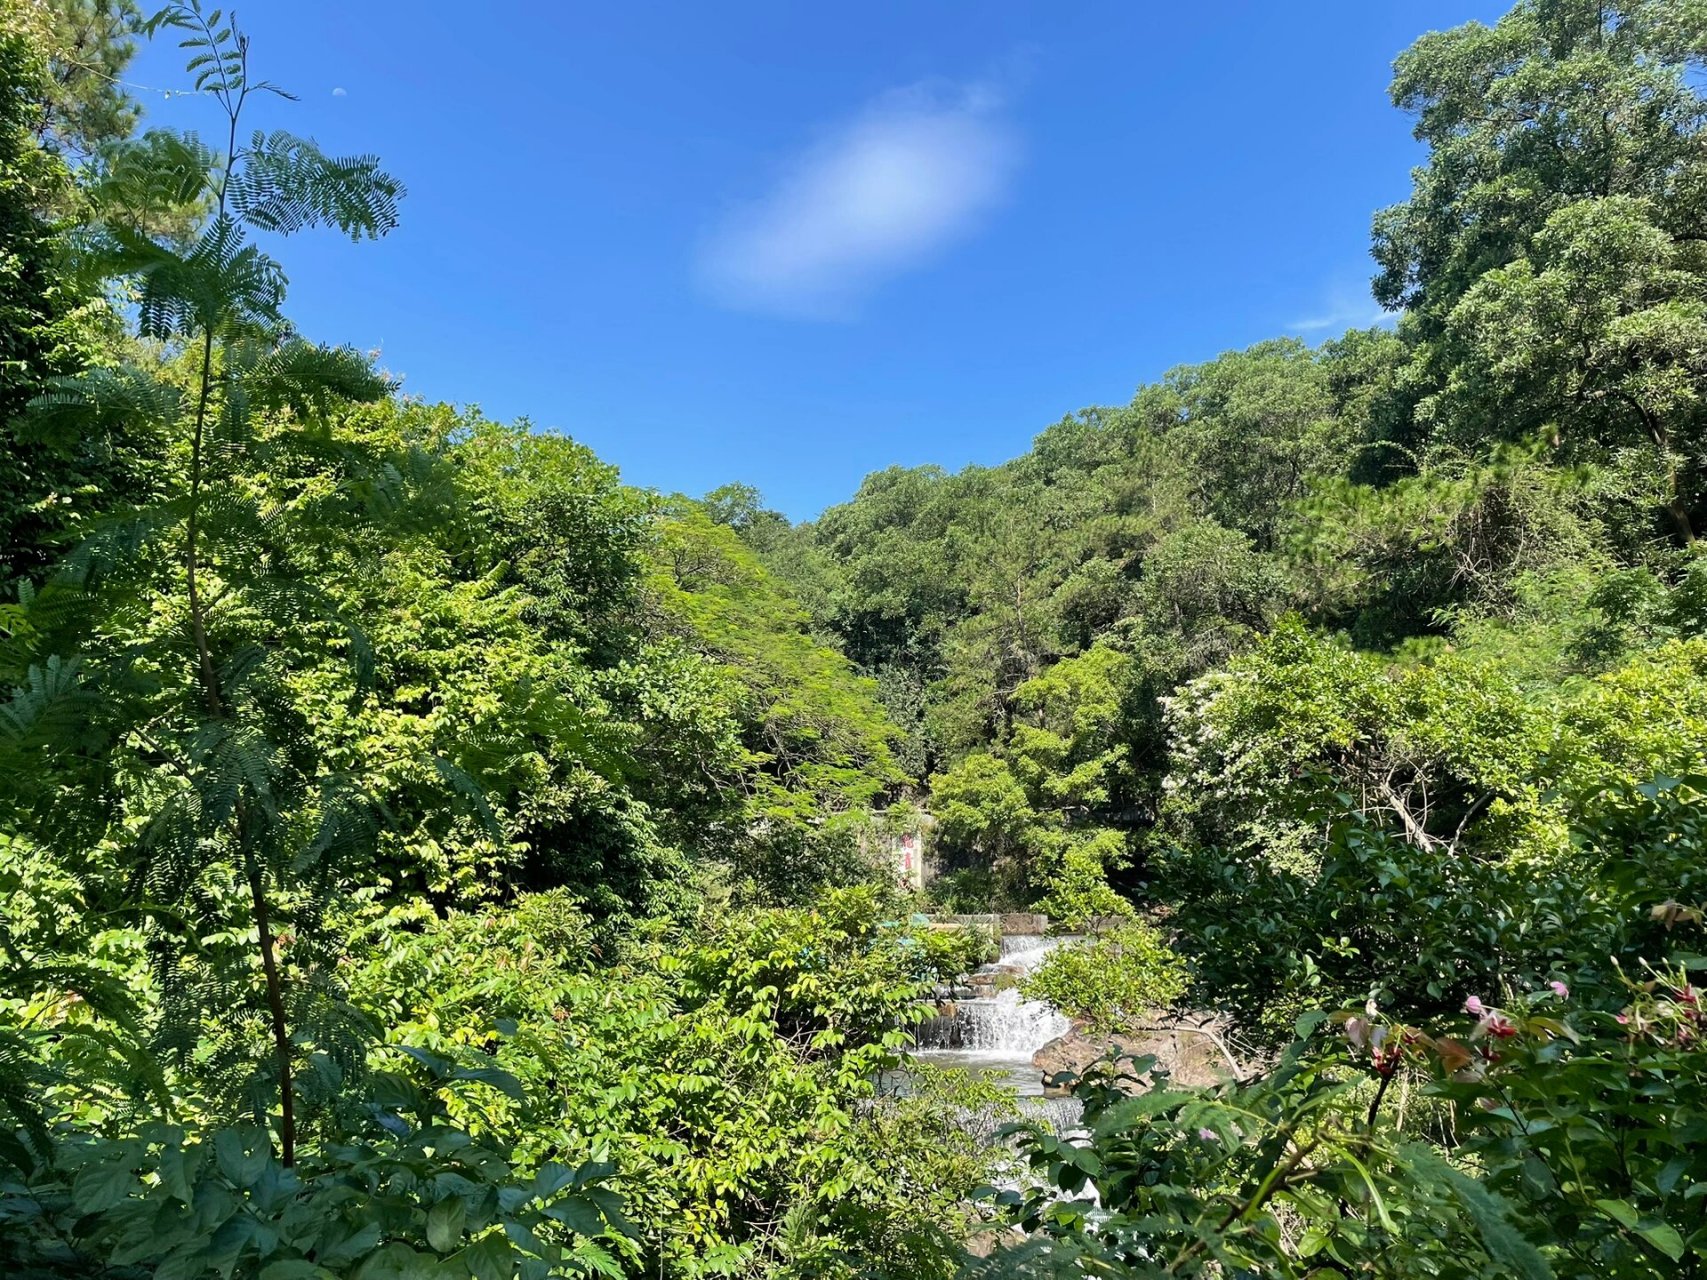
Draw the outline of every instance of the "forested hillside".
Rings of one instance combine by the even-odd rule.
[[[944,857],[964,871],[943,894],[964,904],[1030,902],[1094,856],[1137,898],[1171,895],[1162,863],[1179,848],[1305,852],[1310,794],[1353,793],[1358,812],[1417,843],[1486,857],[1559,850],[1574,803],[1557,796],[1689,770],[1701,761],[1706,567],[1695,551],[1707,490],[1703,437],[1702,104],[1686,73],[1702,41],[1685,6],[1560,6],[1527,6],[1498,27],[1427,36],[1399,60],[1392,92],[1431,151],[1410,199],[1375,218],[1376,295],[1397,321],[1311,347],[1286,337],[1172,371],[1122,406],[1086,409],[1041,432],[1029,454],[997,468],[888,470],[868,477],[852,500],[795,529],[748,504],[736,526],[878,686],[903,738],[900,757],[943,821]]]
[[[0,0],[0,1110],[0,1259],[23,1276],[130,1278],[1192,1276],[1677,1277],[1707,1272],[1707,1055],[1699,994],[1707,836],[1707,9],[1694,0],[1523,0],[1501,22],[1424,35],[1395,62],[1392,96],[1427,149],[1409,200],[1374,216],[1375,295],[1391,322],[1312,346],[1285,336],[1171,371],[1123,404],[1072,413],[1001,467],[886,469],[810,523],[791,524],[739,481],[698,499],[637,489],[574,439],[408,396],[368,353],[317,344],[289,321],[286,267],[296,234],[380,239],[409,215],[404,182],[373,155],[334,156],[288,131],[292,105],[231,14],[188,2],[146,18],[128,0]],[[1074,935],[1027,984],[1111,1052],[1074,1081],[1085,1130],[985,1141],[1015,1103],[993,1083],[908,1060],[909,1030],[991,945],[921,914],[1028,910]],[[121,82],[141,39],[179,42],[208,117],[200,135],[153,129]],[[1219,1087],[1178,1087],[1120,1039],[1189,1011],[1218,1015],[1229,1069]],[[896,880],[888,837],[926,829],[936,875],[920,894]]]

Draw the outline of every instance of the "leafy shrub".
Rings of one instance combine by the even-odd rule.
[[[67,1135],[43,1158],[0,1167],[0,1260],[42,1275],[80,1276],[133,1267],[192,1280],[295,1276],[439,1274],[482,1277],[620,1275],[618,1256],[636,1253],[618,1194],[607,1184],[617,1167],[591,1160],[575,1168],[547,1162],[528,1175],[515,1171],[505,1149],[451,1124],[441,1091],[480,1082],[519,1096],[518,1082],[489,1068],[464,1071],[445,1061],[426,1057],[432,1079],[424,1089],[398,1073],[379,1076],[362,1128],[313,1150],[294,1169],[280,1165],[266,1132],[254,1127],[196,1131],[150,1123],[119,1139]]]
[[[1508,1207],[1441,1158],[1387,1126],[1366,1125],[1361,1086],[1343,1047],[1316,1052],[1298,1044],[1265,1078],[1207,1090],[1175,1089],[1150,1057],[1104,1063],[1088,1072],[1074,1090],[1084,1104],[1085,1141],[1072,1143],[1032,1128],[1020,1143],[1037,1183],[1028,1192],[1008,1191],[995,1197],[1028,1238],[971,1270],[970,1276],[1038,1280],[1076,1275],[1297,1278],[1328,1274],[1364,1274],[1398,1280],[1430,1275],[1499,1280],[1546,1277],[1534,1250],[1515,1235]]]
[[[1049,917],[1052,928],[1067,932],[1081,931],[1099,919],[1134,915],[1133,905],[1108,884],[1107,869],[1124,861],[1124,841],[1120,833],[1111,829],[1101,829],[1087,836],[1072,835],[1061,841],[1062,847],[1045,876],[1045,890],[1036,908]]]
[[[1130,921],[1090,940],[1068,944],[1052,950],[1021,986],[1026,996],[1048,1001],[1070,1017],[1085,1020],[1098,1030],[1116,1029],[1147,1010],[1169,1006],[1184,993],[1187,983],[1185,966],[1153,927]]]
[[[975,926],[929,926],[917,929],[913,933],[918,950],[918,960],[923,976],[932,981],[945,982],[968,973],[997,957],[998,951],[993,929]]]
[[[362,966],[352,984],[398,1050],[499,1069],[521,1082],[522,1100],[492,1091],[474,1108],[452,1098],[450,1115],[473,1135],[511,1147],[524,1172],[548,1162],[613,1161],[623,1173],[615,1188],[634,1227],[639,1275],[769,1275],[789,1266],[827,1277],[854,1265],[848,1259],[902,1256],[917,1275],[939,1275],[946,1231],[959,1229],[967,1195],[990,1175],[990,1153],[961,1142],[923,1140],[949,1123],[956,1103],[882,1098],[877,1081],[897,1066],[908,1026],[939,968],[957,971],[990,944],[978,930],[928,930],[894,923],[889,900],[872,886],[825,893],[812,906],[709,914],[690,931],[635,939],[618,968],[590,968],[575,950],[545,945],[523,923],[544,921],[553,939],[576,936],[574,912],[554,894],[525,898],[519,910],[462,913],[412,929],[406,912],[393,912],[365,932]]]
[[[1701,994],[1681,967],[1661,967],[1648,981],[1623,984],[1623,1007],[1594,1008],[1609,992],[1596,990],[1586,1008],[1563,982],[1496,1008],[1471,1000],[1472,1019],[1447,1020],[1435,1035],[1367,1011],[1335,1016],[1336,1034],[1312,1034],[1323,1021],[1313,1014],[1275,1068],[1258,1079],[1203,1090],[1173,1089],[1148,1058],[1105,1061],[1077,1083],[1089,1138],[1073,1144],[1032,1128],[1021,1142],[1039,1186],[997,1197],[1031,1239],[972,1270],[973,1276],[1153,1275],[1159,1257],[1170,1276],[1254,1275],[1303,1278],[1323,1273],[1492,1280],[1587,1276],[1642,1280],[1698,1275],[1707,1237],[1697,1202],[1707,1186],[1707,1062]],[[1446,1111],[1435,1132],[1399,1114],[1395,1081]]]
[[[988,866],[972,865],[941,871],[926,885],[926,903],[934,909],[953,914],[972,914],[996,911],[1015,906],[994,869]]]
[[[1470,1034],[1433,1057],[1434,1093],[1452,1102],[1463,1154],[1482,1168],[1482,1182],[1519,1208],[1514,1221],[1561,1275],[1581,1270],[1600,1277],[1698,1276],[1707,1238],[1698,1203],[1707,1189],[1707,1054],[1701,992],[1681,965],[1665,964],[1624,985],[1625,1002],[1618,1010],[1585,1008],[1564,984],[1514,999],[1510,1009],[1484,1008]],[[1598,1002],[1604,988],[1577,993]]]
[[[1299,1037],[1266,1075],[1208,1090],[1173,1090],[1148,1060],[1103,1062],[1078,1083],[1089,1140],[1073,1144],[1033,1129],[1021,1144],[1042,1185],[1000,1197],[1030,1239],[974,1269],[973,1275],[1162,1274],[1174,1276],[1344,1274],[1491,1280],[1586,1276],[1641,1280],[1700,1275],[1707,1239],[1697,1203],[1707,1190],[1707,1015],[1694,976],[1702,967],[1704,812],[1701,780],[1662,783],[1604,795],[1602,815],[1580,834],[1577,878],[1517,877],[1488,886],[1481,907],[1499,921],[1489,936],[1502,951],[1471,966],[1483,979],[1549,963],[1580,977],[1540,979],[1496,1002],[1496,986],[1471,989],[1458,1012],[1405,1021],[1368,1002],[1358,1010],[1300,1018]],[[1445,952],[1416,967],[1399,946],[1363,970],[1402,992]],[[1417,897],[1413,949],[1435,943],[1426,874]],[[1474,930],[1454,929],[1452,945],[1469,949]],[[1131,1075],[1148,1089],[1133,1097]],[[1365,850],[1394,850],[1376,839]]]
[[[1568,855],[1531,864],[1483,860],[1440,846],[1422,848],[1351,816],[1332,824],[1318,871],[1308,874],[1214,851],[1174,856],[1166,866],[1178,902],[1179,947],[1190,957],[1198,997],[1239,1014],[1251,1029],[1279,1040],[1302,1010],[1371,1001],[1421,1017],[1449,1013],[1471,991],[1538,988],[1559,976],[1584,989],[1613,980],[1608,956],[1657,953],[1665,932],[1649,918],[1649,909],[1672,899],[1689,902],[1707,897],[1701,852],[1707,848],[1707,777],[1605,789],[1574,803],[1593,812],[1572,836]]]

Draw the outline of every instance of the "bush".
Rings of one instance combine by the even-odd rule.
[[[1325,1274],[1499,1280],[1576,1276],[1631,1280],[1700,1276],[1707,1234],[1698,1205],[1707,1174],[1707,1063],[1700,994],[1683,968],[1665,961],[1644,981],[1574,993],[1564,982],[1511,1000],[1505,1009],[1468,1001],[1469,1016],[1438,1020],[1434,1034],[1366,1010],[1300,1022],[1301,1038],[1264,1077],[1205,1089],[1173,1089],[1150,1058],[1105,1061],[1077,1083],[1088,1137],[1073,1145],[1035,1128],[1021,1141],[1039,1185],[1000,1196],[1030,1240],[972,1271],[974,1276],[1161,1275],[1153,1260],[1165,1257],[1169,1276],[1301,1278]],[[1418,1123],[1418,1096],[1444,1123]]]
[[[911,935],[916,941],[919,969],[928,980],[943,984],[968,973],[997,957],[999,949],[992,929],[981,926],[926,926],[913,931]]]
[[[926,902],[931,908],[951,914],[972,914],[990,912],[1018,906],[1003,886],[994,870],[987,866],[972,865],[941,872],[930,881],[926,888]]]
[[[1046,874],[1044,894],[1037,903],[1037,909],[1049,917],[1052,928],[1065,932],[1081,931],[1097,920],[1112,917],[1130,917],[1135,913],[1131,903],[1108,884],[1107,868],[1121,865],[1124,861],[1124,840],[1119,832],[1111,829],[1100,829],[1086,837],[1068,837],[1051,870]]]
[[[482,1105],[483,1095],[521,1098],[521,1084],[506,1072],[483,1064],[465,1068],[437,1055],[417,1051],[399,1060],[409,1072],[381,1072],[359,1110],[364,1118],[332,1141],[309,1145],[295,1168],[282,1165],[265,1130],[255,1126],[204,1128],[147,1122],[119,1139],[60,1127],[50,1145],[0,1144],[0,1262],[39,1277],[146,1274],[237,1279],[347,1275],[612,1275],[619,1256],[637,1257],[633,1228],[621,1213],[622,1196],[609,1185],[618,1168],[599,1158],[570,1166],[552,1160],[521,1172],[507,1147],[457,1125],[452,1112]]]
[[[1557,977],[1585,989],[1615,980],[1608,956],[1655,953],[1664,929],[1649,918],[1650,908],[1673,899],[1694,903],[1707,897],[1701,852],[1707,848],[1707,777],[1607,789],[1572,803],[1594,815],[1581,821],[1564,856],[1533,864],[1483,860],[1439,845],[1426,850],[1353,817],[1333,824],[1318,872],[1312,875],[1214,851],[1174,855],[1165,872],[1178,901],[1179,946],[1191,959],[1197,998],[1239,1015],[1249,1029],[1279,1041],[1304,1009],[1374,1002],[1422,1018],[1449,1013],[1472,991],[1540,988]]]
[[[1132,921],[1090,940],[1070,944],[1052,950],[1022,985],[1022,993],[1031,998],[1046,1000],[1070,1017],[1085,1021],[1098,1030],[1117,1030],[1147,1010],[1168,1006],[1183,994],[1187,986],[1185,966],[1154,928]]]

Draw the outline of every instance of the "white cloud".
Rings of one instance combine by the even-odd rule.
[[[1336,334],[1352,328],[1365,328],[1394,321],[1397,314],[1384,310],[1370,295],[1367,285],[1337,286],[1325,291],[1325,299],[1317,309],[1307,316],[1290,321],[1285,327],[1288,331],[1300,334],[1331,332]]]
[[[696,266],[700,284],[719,302],[733,307],[818,319],[846,317],[873,288],[964,236],[1004,193],[1018,163],[1017,139],[1002,115],[1000,98],[986,87],[917,87],[884,95],[793,161],[767,196],[735,209],[703,243]]]

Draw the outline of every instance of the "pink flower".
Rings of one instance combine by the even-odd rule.
[[[1215,1141],[1217,1136],[1214,1131],[1207,1127],[1200,1127],[1196,1136],[1205,1141]]]
[[[1615,1016],[1615,1021],[1620,1025],[1628,1025],[1630,1021],[1629,1015],[1625,1013],[1620,1013]]]
[[[1465,1000],[1463,1007],[1464,1012],[1479,1017],[1484,1016],[1487,1010],[1477,995],[1472,995]]]
[[[1562,981],[1555,980],[1548,983],[1551,990],[1561,999],[1566,999],[1569,995],[1569,987]]]

